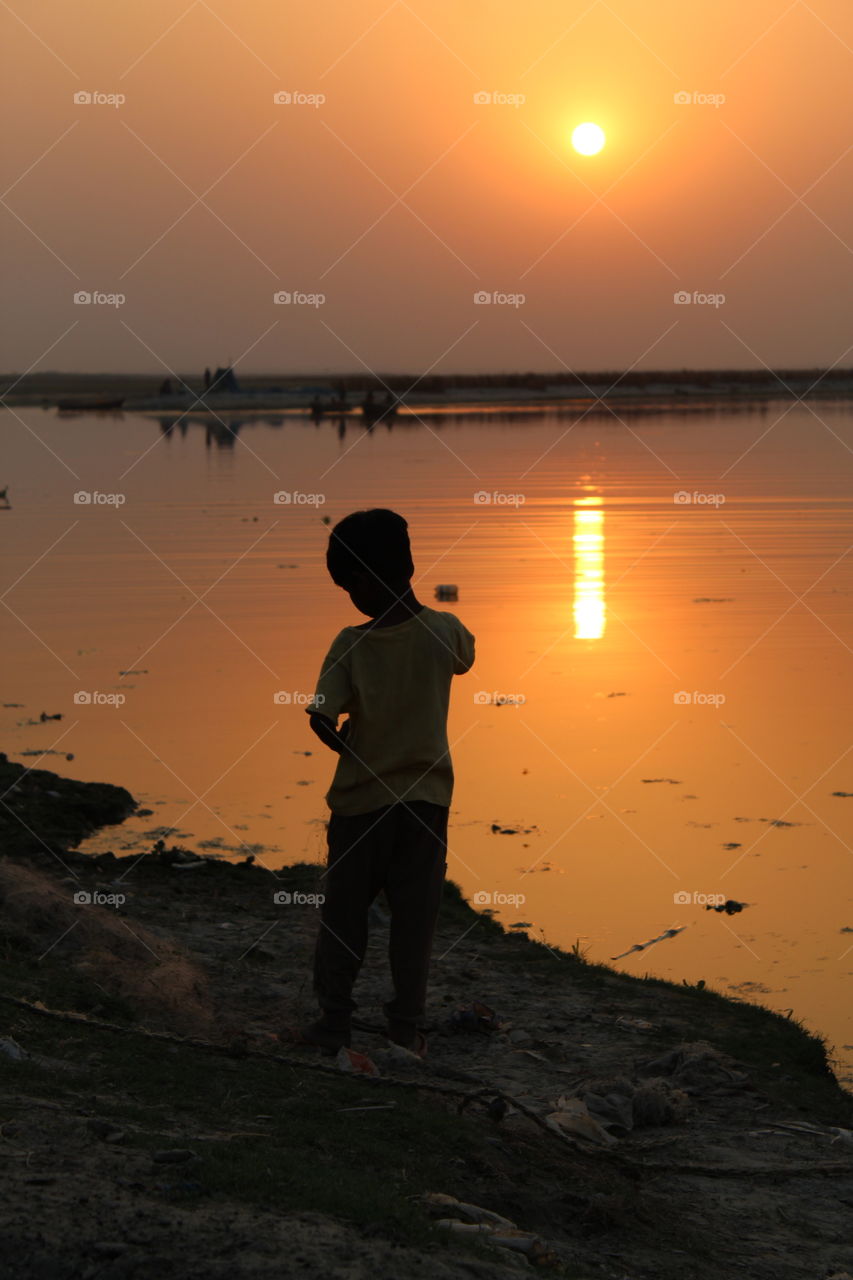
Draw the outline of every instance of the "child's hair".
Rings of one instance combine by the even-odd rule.
[[[414,572],[406,519],[390,509],[375,508],[354,512],[338,522],[331,531],[326,557],[327,568],[334,583],[347,590],[354,573],[362,572],[386,585],[398,585],[410,580]]]

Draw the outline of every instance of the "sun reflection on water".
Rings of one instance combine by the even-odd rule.
[[[604,591],[604,514],[600,506],[589,506],[598,499],[583,498],[575,500],[573,542],[575,567],[573,612],[575,625],[574,636],[578,639],[597,639],[603,636],[606,623]]]

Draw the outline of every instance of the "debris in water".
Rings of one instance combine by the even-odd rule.
[[[684,930],[688,926],[680,926],[666,930],[656,937],[641,944],[636,944],[623,953],[611,957],[612,960],[620,959],[635,952],[642,951],[658,942],[675,936]]]
[[[727,900],[723,903],[718,905],[710,904],[706,905],[705,909],[714,911],[718,913],[724,912],[729,915],[738,913],[751,904],[737,902],[734,900]]]
[[[680,780],[676,780],[668,777],[662,777],[660,778],[644,778],[640,780],[645,784],[658,783],[667,783],[673,785],[681,785]]]
[[[438,584],[435,589],[435,598],[440,601],[458,601],[458,588],[456,584]]]
[[[734,821],[743,823],[753,821],[762,822],[780,828],[791,828],[806,825],[798,822],[789,822],[779,818],[775,819],[770,819],[763,817],[755,819],[751,819],[746,817],[739,816],[734,818]]]

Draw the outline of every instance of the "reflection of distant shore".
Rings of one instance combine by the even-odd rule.
[[[496,423],[532,421],[545,413],[568,420],[586,418],[610,418],[615,421],[626,416],[672,414],[707,414],[767,413],[772,400],[753,398],[749,400],[730,398],[696,401],[628,400],[616,403],[587,400],[568,400],[514,405],[501,402],[473,404],[415,405],[399,408],[392,421],[379,423],[383,430],[417,427],[423,421],[439,426],[444,421],[461,418],[484,425]],[[373,429],[358,409],[326,415],[314,421],[305,409],[277,409],[271,406],[236,409],[231,406],[222,405],[205,411],[198,406],[191,410],[139,410],[159,422],[164,430],[187,424],[209,426],[219,423],[234,431],[243,425],[283,426],[286,422],[307,421],[326,427],[344,424],[350,428]]]
[[[517,385],[515,379],[486,378],[478,385],[475,380],[447,378],[448,385],[437,389],[389,377],[392,393],[402,396],[398,416],[491,415],[521,417],[539,412],[630,413],[706,412],[755,406],[775,401],[808,400],[850,400],[853,396],[853,375],[844,370],[830,370],[823,375],[817,370],[760,375],[754,371],[739,374],[687,373],[679,375],[635,376],[632,383],[616,374],[563,384],[556,380],[541,386]],[[156,378],[143,376],[44,374],[3,380],[9,391],[3,398],[8,405],[54,408],[61,402],[66,412],[78,401],[82,410],[92,408],[91,401],[122,397],[122,411],[206,417],[222,413],[300,415],[309,412],[314,401],[324,402],[323,420],[342,417],[340,410],[332,408],[332,388],[324,396],[316,383],[306,387],[304,380],[270,386],[269,378],[244,377],[239,391],[206,390],[188,377],[181,392],[164,395]],[[353,378],[349,405],[342,416],[359,418],[367,384]],[[379,378],[372,385],[382,393],[383,383]]]

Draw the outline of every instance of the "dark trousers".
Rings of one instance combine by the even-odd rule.
[[[446,868],[448,808],[424,801],[400,802],[356,817],[331,813],[328,829],[328,861],[321,888],[325,895],[315,952],[314,988],[322,1008],[330,1014],[346,1015],[356,1007],[351,993],[366,951],[369,907],[381,890],[385,891],[391,911],[389,957],[395,998],[384,1007],[388,1018],[414,1022],[424,1011],[431,947]]]

